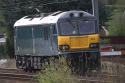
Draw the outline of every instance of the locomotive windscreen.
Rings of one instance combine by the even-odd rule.
[[[92,34],[96,32],[95,29],[95,21],[94,20],[92,21],[88,21],[80,20],[78,21],[69,21],[60,23],[60,27],[59,25],[60,29],[61,35],[79,35]]]

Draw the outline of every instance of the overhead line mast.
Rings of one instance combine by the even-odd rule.
[[[92,3],[93,15],[97,17],[97,23],[98,27],[97,25],[98,29],[99,29],[99,13],[98,4],[98,0],[92,0]],[[98,31],[99,31],[99,30],[98,30]]]

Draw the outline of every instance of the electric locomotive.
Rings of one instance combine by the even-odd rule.
[[[80,11],[74,10],[72,11],[66,11],[62,12],[62,11],[55,12],[49,15],[43,14],[36,15],[26,16],[17,21],[14,25],[14,33],[15,31],[14,42],[15,50],[16,62],[17,68],[26,69],[26,70],[31,69],[42,69],[43,65],[48,59],[50,57],[57,57],[60,55],[66,55],[76,61],[78,61],[75,59],[82,58],[83,62],[84,62],[85,57],[96,61],[94,62],[98,64],[100,55],[99,54],[99,34],[98,29],[97,18],[93,15],[84,11]]]

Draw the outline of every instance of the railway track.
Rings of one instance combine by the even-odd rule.
[[[100,71],[102,72],[88,72],[85,76],[77,78],[78,79],[74,79],[72,80],[77,80],[78,82],[79,83],[84,83],[82,82],[89,83],[124,83],[125,81],[124,79],[125,75],[125,64],[124,64],[118,61],[120,61],[120,59],[118,60],[115,59],[115,62],[119,62],[120,63],[114,63],[114,61],[111,61],[114,59],[108,58],[109,59],[105,59],[101,61],[105,64],[101,66],[105,67]],[[36,83],[36,80],[35,79],[37,75],[34,73],[28,73],[21,71],[23,70],[15,69],[8,69],[0,68],[0,79],[7,79],[16,80],[14,79],[19,80],[25,80],[29,81],[30,80],[35,81],[35,83]]]
[[[72,83],[74,83],[76,82],[77,83],[125,83],[125,81],[124,77],[122,77],[119,75],[113,75],[102,73],[98,74],[90,75],[88,75],[80,77],[74,79],[70,78],[68,80],[76,81]]]
[[[0,73],[13,73],[20,74],[24,74],[33,75],[38,73],[34,73],[32,72],[33,73],[28,72],[24,72],[24,71],[20,69],[16,69],[12,68],[14,69],[10,68],[0,68]]]
[[[5,79],[18,80],[31,80],[35,81],[35,78],[38,76],[34,73],[27,73],[17,69],[10,69],[0,68],[0,79]]]
[[[29,75],[23,74],[19,74],[7,73],[0,73],[0,78],[5,79],[12,79],[25,80],[35,80],[33,79],[37,76],[33,75]]]
[[[114,74],[110,74],[106,72],[97,72],[99,73],[95,72],[97,73],[89,73],[82,77],[78,77],[78,79],[73,79],[78,81],[78,83],[125,83],[125,78],[124,80],[125,75],[124,75],[119,74],[121,75],[117,74],[119,75]],[[123,74],[124,74],[124,73],[123,72]]]
[[[119,56],[112,56],[114,57],[110,56],[106,56],[108,57],[101,57],[101,61],[109,61],[115,63],[119,63],[125,65],[125,57]]]
[[[77,83],[125,83],[125,78],[124,80],[125,76],[125,58],[117,57],[100,57],[102,58],[101,61],[101,70],[99,71],[89,71],[85,74],[86,75],[75,80],[80,81]]]

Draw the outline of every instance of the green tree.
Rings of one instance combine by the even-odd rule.
[[[125,32],[124,34],[125,28],[125,17],[123,11],[124,10],[119,9],[115,9],[113,12],[113,14],[111,18],[112,18],[109,22],[109,27],[108,27],[110,35],[115,36],[125,36]]]
[[[83,7],[84,2],[83,5],[81,2],[79,7],[79,3],[76,3],[76,1],[71,2],[67,3],[61,3],[58,5],[59,4],[50,5],[52,4],[46,5],[44,4],[49,3],[56,2],[71,1],[69,0],[0,0],[0,10],[2,11],[4,18],[5,16],[5,21],[6,25],[5,25],[7,28],[6,33],[7,31],[7,49],[8,47],[7,51],[8,55],[13,55],[14,53],[14,48],[13,41],[14,43],[13,36],[13,26],[15,21],[26,15],[28,15],[36,13],[35,11],[34,13],[34,8],[37,8],[43,11],[44,12],[52,12],[60,10],[65,11],[63,10],[68,10],[73,9],[71,10],[75,9],[79,9],[77,8],[82,9],[84,8],[88,5],[86,5]],[[87,2],[88,3],[89,3],[88,0],[86,0]]]
[[[99,0],[99,22],[101,26],[104,25],[102,26],[106,25],[106,23],[110,18],[110,17],[112,14],[111,10],[112,12],[112,8],[107,8],[105,5],[109,4],[108,3],[101,0]]]
[[[6,33],[6,24],[5,19],[3,15],[0,15],[0,33]]]
[[[123,0],[116,0],[116,3],[120,5],[125,5],[125,1]]]
[[[82,10],[92,12],[91,0],[79,0],[77,1],[73,0],[75,1],[67,0],[0,0],[0,10],[2,11],[3,15],[5,18],[5,25],[7,28],[7,45],[8,51],[7,49],[8,55],[13,55],[14,52],[13,41],[14,43],[13,38],[13,26],[15,21],[26,15],[29,15],[34,14],[37,12],[33,10],[36,8],[37,8],[41,10],[43,12],[53,12],[58,11],[75,10]],[[101,4],[100,7],[100,24],[104,24],[107,19],[105,8],[102,2],[102,0],[100,0],[99,4]],[[71,2],[63,3],[57,3],[59,2],[63,2],[65,1],[69,1]],[[54,2],[55,2],[55,4],[50,4]]]
[[[115,7],[114,11],[112,11],[113,16],[112,14],[111,18],[108,23],[109,25],[108,30],[109,28],[109,32],[111,36],[125,36],[125,32],[124,34],[125,28],[125,8],[124,10],[125,7],[123,6],[125,3],[125,1],[123,0],[116,0],[116,1],[115,5],[112,5],[112,7]],[[117,6],[118,7],[115,6],[116,4]]]

